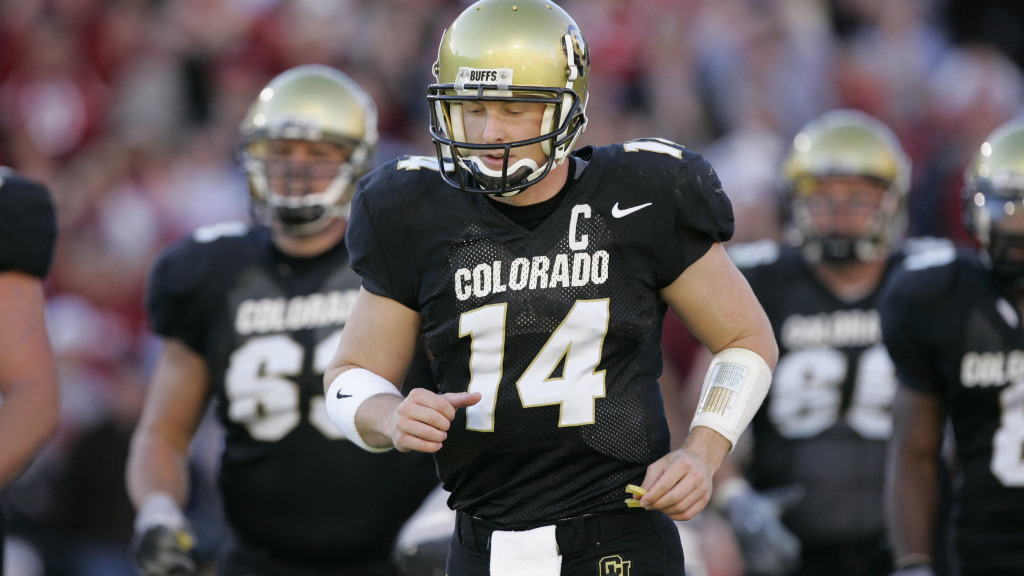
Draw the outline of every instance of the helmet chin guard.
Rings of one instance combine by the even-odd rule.
[[[483,188],[496,190],[495,195],[510,196],[522,191],[517,187],[523,183],[532,183],[549,170],[550,164],[546,165],[543,174],[537,163],[531,159],[518,160],[511,168],[507,166],[509,152],[507,148],[504,155],[504,166],[500,172],[488,168],[477,156],[470,156],[464,159],[468,162],[473,177]]]

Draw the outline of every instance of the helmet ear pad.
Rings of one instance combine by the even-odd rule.
[[[550,104],[545,106],[545,110],[543,114],[541,125],[543,130],[550,132],[558,128],[553,122],[554,118],[555,106]],[[552,140],[544,140],[541,144],[543,153],[550,156],[552,152],[551,148]],[[559,161],[556,157],[556,163]],[[558,135],[559,138],[563,133]],[[565,97],[563,96],[563,102]]]
[[[466,136],[464,119],[463,114],[463,105],[458,102],[452,102],[449,106],[449,113],[448,115],[452,132],[451,137],[454,141],[463,142],[467,141]]]

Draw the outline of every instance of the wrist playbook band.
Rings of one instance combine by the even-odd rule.
[[[749,350],[741,348],[728,348],[715,355],[705,377],[698,406],[690,428],[697,426],[705,426],[721,434],[730,441],[732,450],[735,446],[739,436],[751,421],[767,394],[772,376],[771,369],[761,356]]]

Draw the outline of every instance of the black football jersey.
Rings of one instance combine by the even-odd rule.
[[[57,234],[57,228],[54,206],[48,190],[40,184],[0,166],[0,272],[14,270],[42,278],[46,276],[51,265]]]
[[[363,287],[420,312],[440,392],[480,391],[483,401],[458,413],[436,460],[453,507],[503,526],[522,526],[590,513],[624,509],[625,484],[642,482],[646,467],[669,450],[669,436],[657,383],[661,368],[659,341],[666,305],[657,293],[716,243],[732,237],[732,208],[711,166],[699,155],[664,140],[641,140],[576,152],[575,166],[586,165],[555,210],[531,231],[504,216],[487,196],[462,192],[443,183],[433,158],[403,157],[363,179],[354,199],[348,237],[354,267],[363,277]]]
[[[768,396],[751,425],[755,445],[749,475],[754,486],[763,490],[795,484],[803,486],[804,496],[783,518],[786,525],[806,544],[861,540],[880,536],[884,532],[883,491],[886,446],[892,430],[891,403],[896,384],[895,369],[883,345],[877,306],[879,289],[854,302],[840,299],[814,276],[808,262],[797,249],[768,241],[730,247],[730,255],[748,280],[770,320],[779,348],[779,357]],[[890,275],[901,256],[891,256],[886,273]]]
[[[370,454],[348,441],[327,417],[321,378],[336,348],[359,287],[359,278],[348,265],[348,253],[343,243],[321,255],[306,259],[289,258],[274,247],[265,228],[228,223],[202,229],[165,250],[152,269],[147,304],[154,330],[162,336],[180,340],[204,358],[210,371],[217,415],[226,430],[219,481],[227,520],[243,539],[278,554],[310,562],[358,562],[386,558],[399,528],[438,482],[432,458],[422,454]]]
[[[884,339],[897,367],[900,385],[941,397],[955,436],[958,479],[954,486],[956,536],[964,574],[1021,574],[1024,570],[1024,331],[1013,295],[998,285],[972,251],[955,251],[951,246],[909,258],[888,287],[881,307]]]

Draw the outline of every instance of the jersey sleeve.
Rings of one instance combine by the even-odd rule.
[[[398,301],[406,307],[415,310],[419,308],[412,282],[401,282],[404,277],[393,273],[400,269],[411,269],[402,263],[403,258],[408,258],[412,253],[407,245],[403,251],[401,244],[405,239],[405,232],[398,220],[401,214],[401,208],[390,211],[379,201],[388,190],[384,187],[390,184],[384,169],[379,169],[362,180],[352,201],[345,242],[349,250],[352,268],[362,277],[362,286],[371,293]]]
[[[153,331],[161,336],[180,340],[198,354],[204,349],[206,329],[200,292],[201,281],[206,271],[205,260],[191,240],[184,240],[164,250],[150,270],[146,299],[146,306]]]
[[[52,262],[57,233],[55,208],[48,190],[41,184],[16,176],[0,177],[0,272],[15,270],[42,278],[48,274]]]
[[[658,282],[659,287],[666,286],[676,279],[684,270],[703,256],[713,244],[727,241],[732,238],[735,226],[731,203],[724,191],[717,174],[709,163],[701,156],[695,155],[688,161],[683,163],[675,175],[674,185],[671,190],[675,210],[669,212],[673,221],[669,222],[670,237],[668,241],[673,249],[658,249],[652,250],[656,268],[662,272]]]
[[[888,281],[880,296],[879,310],[883,340],[885,346],[895,365],[900,384],[920,392],[937,394],[941,393],[940,378],[935,369],[936,363],[929,345],[923,335],[924,331],[918,322],[922,315],[922,295],[915,291],[920,279],[903,268],[899,268]]]

